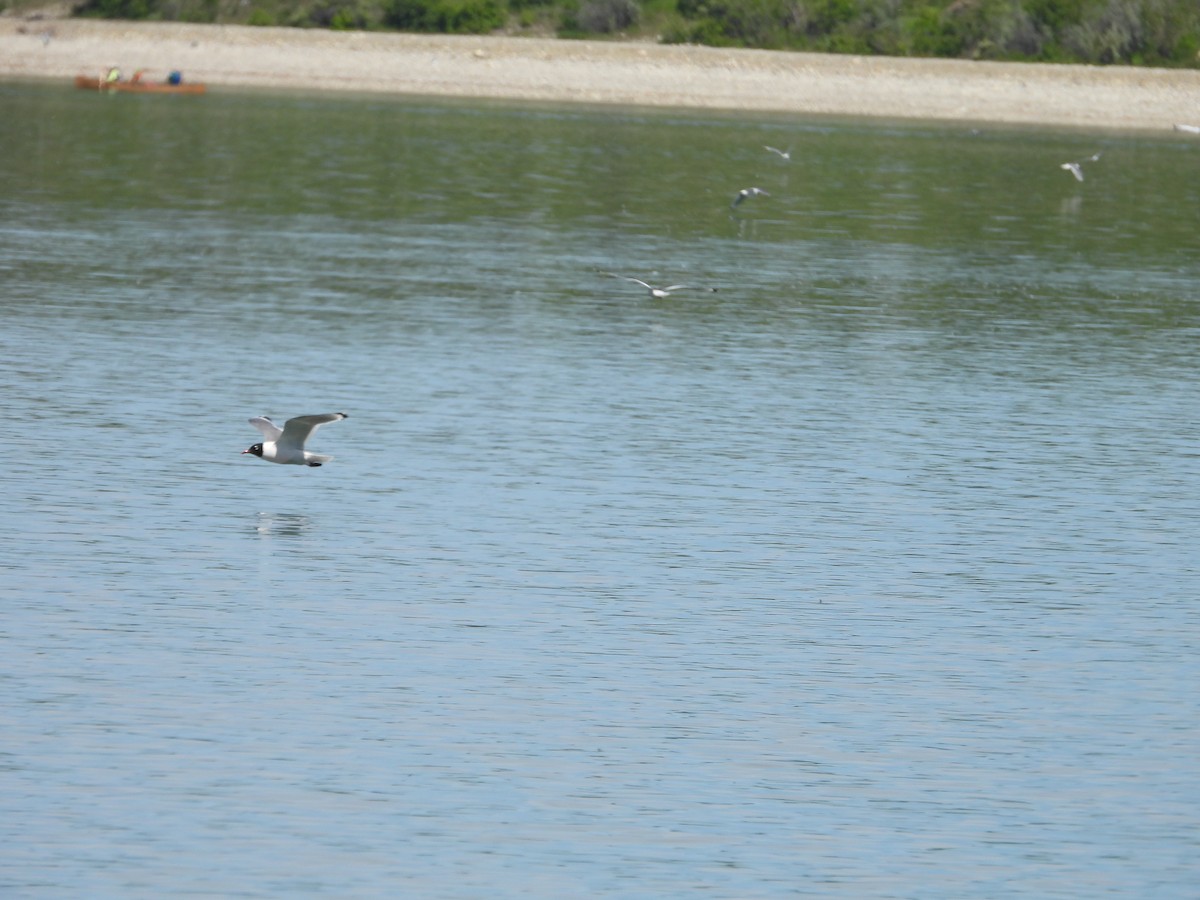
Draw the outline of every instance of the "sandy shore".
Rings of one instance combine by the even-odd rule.
[[[59,19],[33,20],[0,17],[0,78],[43,78],[63,80],[116,65],[128,72],[140,67],[159,75],[176,68],[211,87],[232,86],[388,92],[419,95],[496,98],[989,122],[1034,123],[1098,128],[1169,129],[1176,123],[1200,123],[1200,71],[1081,67],[801,54],[638,43],[586,42],[526,38],[435,36]]]

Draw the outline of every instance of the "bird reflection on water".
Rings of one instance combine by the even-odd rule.
[[[261,511],[257,512],[255,530],[257,534],[264,536],[298,537],[304,535],[311,526],[311,519],[306,515],[290,513],[267,512]]]

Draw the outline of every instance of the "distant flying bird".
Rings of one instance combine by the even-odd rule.
[[[243,451],[243,455],[250,454],[275,463],[301,465],[317,467],[335,458],[331,456],[310,453],[304,449],[306,441],[320,425],[345,419],[348,414],[336,413],[297,416],[286,421],[282,429],[266,416],[252,418],[247,420],[264,435],[264,442],[255,444]]]
[[[608,272],[604,272],[605,275],[638,284],[647,290],[650,296],[655,299],[665,299],[675,292],[685,290],[692,290],[716,293],[717,288],[699,287],[683,284],[676,284],[663,287],[655,287],[639,279]]]
[[[790,161],[791,158],[790,153],[790,147],[786,152],[770,146],[764,145],[764,149],[781,157],[783,160]]]
[[[740,190],[731,203],[731,208],[736,208],[748,198],[759,196],[770,196],[767,192],[757,187],[751,187]]]
[[[1098,161],[1102,154],[1098,152],[1087,158],[1073,162],[1064,163],[1059,166],[1063,169],[1070,172],[1077,181],[1081,182],[1085,179],[1082,169],[1082,164],[1088,162]]]

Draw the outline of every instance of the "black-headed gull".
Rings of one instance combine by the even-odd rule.
[[[1091,156],[1081,160],[1061,164],[1060,168],[1070,172],[1077,181],[1082,182],[1084,179],[1082,168],[1082,163],[1089,162],[1098,161],[1102,154],[1098,152]]]
[[[790,161],[791,158],[790,153],[790,148],[786,151],[778,149],[772,146],[764,145],[764,149],[767,151],[777,155],[786,161]]]
[[[731,208],[735,208],[747,199],[752,197],[761,196],[771,196],[764,190],[757,187],[751,187],[740,190],[731,203]]]
[[[716,293],[718,288],[700,287],[684,284],[676,284],[663,287],[656,287],[639,279],[607,272],[602,273],[604,274],[640,285],[647,290],[650,296],[655,299],[663,299],[669,297],[672,293],[683,290],[692,290]]]
[[[348,418],[346,413],[334,413],[297,416],[286,421],[282,429],[266,416],[252,418],[247,421],[263,434],[265,442],[255,444],[243,451],[243,455],[250,454],[275,463],[301,465],[316,467],[333,460],[333,456],[315,454],[304,450],[306,441],[320,425]]]

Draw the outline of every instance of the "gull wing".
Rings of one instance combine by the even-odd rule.
[[[653,290],[653,287],[649,284],[639,279],[610,272],[604,272],[601,274],[638,284],[649,290]]]
[[[249,423],[259,430],[267,441],[276,441],[283,432],[278,426],[267,417],[262,416],[249,419]]]
[[[686,284],[675,284],[660,289],[662,292],[667,293],[683,290],[692,290],[716,293],[719,289],[711,287],[702,287]]]
[[[298,416],[287,420],[280,436],[276,440],[277,445],[281,447],[290,447],[298,451],[302,451],[308,438],[320,425],[345,419],[347,415],[343,413],[329,413]]]

